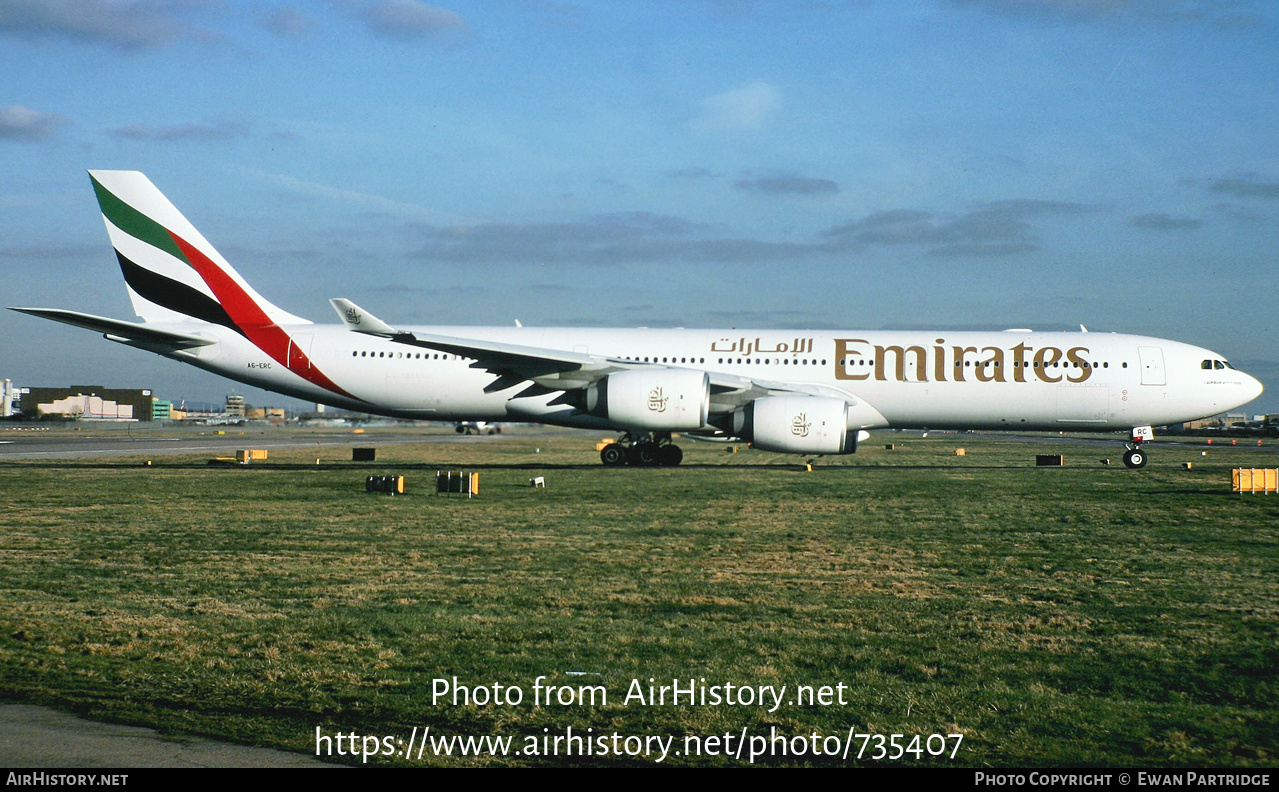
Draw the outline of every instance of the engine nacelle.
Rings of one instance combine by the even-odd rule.
[[[754,400],[734,415],[734,433],[751,442],[754,447],[766,451],[785,453],[832,455],[855,453],[859,434],[858,430],[848,428],[848,404],[841,399],[811,396],[771,396]]]
[[[585,402],[586,411],[592,415],[607,419],[619,428],[664,431],[691,430],[704,427],[708,416],[710,398],[709,377],[706,372],[682,369],[642,368],[613,373],[587,387]]]

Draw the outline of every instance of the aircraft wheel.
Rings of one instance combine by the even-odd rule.
[[[627,462],[632,465],[639,466],[653,466],[658,464],[658,446],[653,443],[641,443],[634,446],[629,450],[628,455]]]
[[[606,466],[614,467],[624,465],[627,460],[627,449],[626,449],[614,443],[605,446],[600,452],[601,462]]]
[[[1140,449],[1129,449],[1124,454],[1123,458],[1125,466],[1132,469],[1136,469],[1144,467],[1147,462],[1147,457],[1144,451]]]
[[[677,446],[668,444],[664,446],[660,446],[658,450],[657,459],[659,465],[670,467],[677,466],[682,462],[683,456],[682,450]]]

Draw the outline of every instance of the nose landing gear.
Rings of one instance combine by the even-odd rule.
[[[1126,445],[1126,450],[1123,456],[1125,466],[1131,469],[1138,469],[1146,466],[1148,459],[1146,452],[1142,450],[1141,443],[1153,439],[1153,428],[1149,426],[1133,427],[1130,440]]]

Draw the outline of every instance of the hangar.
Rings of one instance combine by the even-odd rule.
[[[151,389],[122,389],[97,386],[73,385],[69,387],[39,387],[21,388],[20,407],[25,416],[36,418],[47,416],[60,416],[94,420],[123,421],[153,421],[153,404],[155,400]]]

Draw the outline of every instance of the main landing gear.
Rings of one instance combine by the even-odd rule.
[[[1131,469],[1143,468],[1147,464],[1148,458],[1146,452],[1142,450],[1141,443],[1153,439],[1153,428],[1149,426],[1133,427],[1129,443],[1125,444],[1126,450],[1123,456],[1124,465]]]
[[[682,450],[671,442],[671,435],[667,432],[654,432],[636,433],[626,432],[621,435],[616,442],[605,445],[600,454],[601,461],[606,466],[614,467],[623,465],[642,466],[663,466],[670,467],[679,465],[683,458]]]

